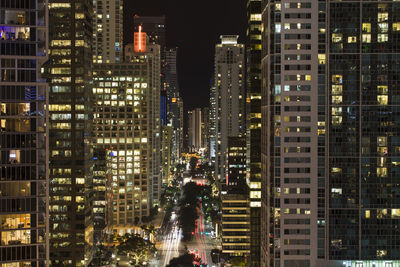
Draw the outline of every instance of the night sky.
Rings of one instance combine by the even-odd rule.
[[[198,1],[190,0],[125,0],[124,13],[124,43],[132,42],[133,36],[133,15],[136,14],[143,16],[157,16],[166,15],[167,23],[167,31],[166,35],[168,47],[179,46],[178,63],[178,74],[180,91],[184,101],[185,110],[200,107],[208,106],[209,100],[209,84],[213,72],[215,44],[219,41],[220,34],[235,34],[240,35],[240,42],[244,42],[245,38],[246,22],[246,1],[242,0],[202,0]]]

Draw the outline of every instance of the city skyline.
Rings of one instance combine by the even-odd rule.
[[[213,64],[215,48],[215,43],[218,43],[220,34],[232,34],[240,36],[239,42],[245,43],[246,33],[246,26],[247,20],[245,12],[242,11],[246,9],[246,1],[235,1],[234,6],[231,0],[205,0],[196,8],[196,12],[186,12],[191,9],[191,1],[174,0],[148,0],[144,1],[126,1],[126,5],[124,9],[124,27],[126,34],[124,36],[124,43],[132,42],[133,36],[132,18],[135,14],[141,16],[166,16],[166,42],[168,48],[178,47],[179,51],[178,56],[178,71],[180,91],[184,100],[184,109],[185,113],[192,109],[209,106],[208,102],[209,88],[213,73]],[[225,8],[229,5],[229,9]]]

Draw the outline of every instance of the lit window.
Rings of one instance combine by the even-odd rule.
[[[381,155],[387,155],[388,151],[388,148],[386,147],[377,147],[377,153]]]
[[[371,43],[371,34],[363,34],[362,37],[362,42],[365,43]]]
[[[365,213],[365,218],[369,219],[371,215],[371,214],[370,210],[366,210]]]
[[[342,113],[342,107],[332,107],[332,115],[341,115]]]
[[[371,23],[363,23],[362,26],[362,31],[365,32],[370,33],[371,31]]]
[[[395,22],[397,23],[393,23],[393,31],[400,31],[400,22]]]
[[[385,13],[378,13],[378,22],[381,22],[388,21],[388,14],[387,12]]]
[[[342,93],[342,85],[332,85],[332,87],[331,94],[334,95],[341,95]]]
[[[387,168],[386,168],[381,167],[377,168],[377,176],[380,177],[387,177]]]
[[[261,182],[251,182],[250,184],[250,188],[253,189],[261,189]]]
[[[389,41],[388,40],[388,34],[378,34],[378,43],[385,42]]]
[[[357,37],[355,36],[349,36],[348,39],[348,43],[356,43],[357,41]]]
[[[381,33],[387,33],[388,31],[388,23],[378,23],[378,31]]]
[[[10,150],[9,155],[9,162],[12,163],[20,163],[20,150]]]
[[[318,57],[319,64],[325,64],[326,62],[326,55],[324,54],[319,54]]]
[[[342,103],[342,96],[332,96],[332,102],[333,104],[337,104]]]
[[[377,250],[377,256],[378,258],[382,258],[387,256],[387,250]]]
[[[83,46],[84,46],[84,40],[77,40],[76,39],[75,44],[76,47]]]
[[[386,146],[387,146],[387,137],[381,136],[379,137],[377,137],[377,144],[379,147]]]
[[[261,199],[261,191],[251,191],[250,194],[250,198],[253,199]]]
[[[262,14],[251,14],[250,19],[250,21],[261,21],[262,19]]]
[[[332,35],[332,42],[334,43],[338,43],[342,42],[343,36],[344,35],[335,33],[333,34]]]
[[[342,124],[342,116],[332,116],[332,125],[338,125]]]
[[[400,209],[392,209],[391,212],[392,219],[400,219]]]
[[[332,83],[337,84],[342,84],[343,78],[343,76],[341,75],[332,75]]]
[[[388,105],[388,96],[386,95],[378,95],[377,98],[378,104],[381,105]]]
[[[281,31],[281,23],[280,25],[279,23],[275,25],[275,31],[276,33],[280,33]]]
[[[332,188],[331,191],[331,193],[335,194],[339,194],[340,196],[342,193],[342,188]]]
[[[70,46],[71,44],[71,40],[52,40],[51,42],[51,46]]]

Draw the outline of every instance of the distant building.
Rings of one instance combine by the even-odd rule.
[[[190,152],[191,151],[199,151],[202,145],[202,112],[200,108],[195,109],[188,112],[188,129],[189,141],[188,143]]]
[[[201,113],[201,147],[204,151],[205,157],[208,158],[209,150],[209,146],[210,138],[209,134],[210,130],[210,123],[209,114],[210,112],[208,107],[204,107],[206,108],[202,108]]]
[[[162,175],[163,179],[162,182],[163,186],[169,185],[172,180],[172,177],[170,177],[171,167],[171,148],[172,144],[173,130],[171,126],[162,126],[162,163]]]
[[[166,16],[160,16],[159,17],[153,16],[146,16],[134,15],[134,21],[133,19],[134,27],[134,32],[139,32],[139,26],[142,26],[142,30],[146,33],[149,38],[149,43],[156,44],[160,45],[161,52],[166,46]]]
[[[217,141],[216,139],[217,135],[216,130],[217,125],[216,114],[217,105],[216,98],[216,89],[214,81],[211,81],[210,90],[210,98],[209,119],[209,161],[213,164],[215,165],[216,155],[216,150],[217,146],[216,145]]]
[[[178,162],[183,151],[184,146],[183,142],[184,138],[183,125],[184,120],[183,113],[183,100],[181,97],[171,98],[170,108],[171,112],[173,115],[171,121],[170,119],[170,124],[173,128],[172,147],[172,162]]]
[[[169,99],[176,97],[179,95],[179,88],[177,72],[177,64],[178,52],[178,48],[170,48],[165,50],[165,65],[166,63],[165,70],[166,70],[165,77],[165,85],[164,89],[168,92]]]
[[[161,136],[162,132],[161,128],[160,107],[160,46],[156,44],[150,44],[148,38],[144,37],[147,41],[147,46],[145,51],[138,51],[139,47],[133,44],[128,44],[125,48],[125,62],[138,62],[138,56],[149,60],[148,71],[150,71],[151,75],[148,86],[149,86],[148,90],[150,91],[149,108],[150,124],[148,129],[151,133],[149,142],[152,144],[150,162],[151,201],[152,205],[159,205],[159,202],[161,194],[162,176],[161,169]],[[139,36],[138,34],[135,43],[139,44]],[[143,36],[147,36],[147,33],[142,32]],[[141,30],[140,26],[138,30]]]
[[[94,15],[92,20],[93,22],[93,63],[113,63],[123,61],[123,0],[97,0],[93,1]]]
[[[215,166],[216,178],[221,182],[225,182],[225,152],[227,148],[228,136],[235,136],[244,135],[246,126],[245,101],[246,97],[245,92],[245,77],[244,45],[237,42],[238,36],[234,35],[221,35],[221,43],[216,45],[215,60],[215,101],[213,109],[215,112],[215,151],[216,151]]]

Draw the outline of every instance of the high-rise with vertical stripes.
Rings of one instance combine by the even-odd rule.
[[[260,148],[261,136],[261,50],[262,46],[261,25],[261,0],[247,0],[247,17],[246,60],[246,109],[247,123],[246,127],[247,147],[247,174],[250,190],[250,206],[251,222],[250,230],[251,241],[250,266],[258,267],[260,265],[261,233],[261,152]]]
[[[262,231],[263,235],[262,246],[263,266],[336,266],[391,267],[400,265],[400,235],[398,226],[400,222],[400,91],[399,86],[400,78],[400,3],[396,1],[288,1],[263,1],[262,112],[262,171],[263,191],[262,204],[263,218]]]
[[[48,38],[47,1],[31,0],[33,1],[0,1],[0,239],[0,266],[32,266],[41,267],[48,266],[49,253],[48,230],[48,147],[48,114],[46,108],[48,101],[48,85],[41,75],[41,67],[47,59]]]
[[[215,102],[212,104],[215,111],[215,149],[216,153],[215,158],[215,178],[224,184],[226,180],[225,166],[226,162],[226,153],[228,142],[228,137],[244,136],[245,132],[245,124],[246,120],[245,109],[245,74],[244,59],[245,49],[243,44],[238,43],[238,35],[220,35],[221,43],[216,45],[214,66],[215,88]]]
[[[93,1],[87,0],[63,1],[49,0],[49,60],[46,65],[46,73],[50,87],[49,94],[49,104],[47,108],[49,113],[49,131],[50,149],[49,153],[50,195],[50,254],[51,266],[86,266],[90,263],[93,253],[93,191],[92,185],[93,177],[92,94],[92,87]]]

